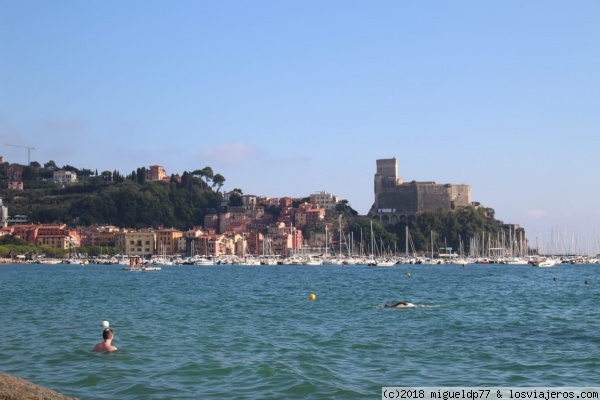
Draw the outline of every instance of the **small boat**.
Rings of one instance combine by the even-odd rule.
[[[210,266],[215,265],[215,264],[214,260],[203,257],[199,257],[194,261],[194,265],[201,266]]]
[[[542,259],[536,260],[533,264],[534,266],[541,267],[553,267],[556,265],[556,261],[550,258],[544,258],[546,259]]]
[[[520,257],[510,257],[506,259],[505,262],[508,265],[527,265],[529,262],[527,260]]]
[[[380,259],[375,261],[375,266],[386,267],[390,267],[395,265],[397,263],[393,260],[389,259]]]

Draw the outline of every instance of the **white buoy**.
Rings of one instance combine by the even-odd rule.
[[[104,328],[108,328],[109,326],[109,322],[107,321],[103,321],[101,325]]]

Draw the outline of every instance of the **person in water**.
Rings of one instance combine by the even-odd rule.
[[[396,303],[392,305],[391,305],[386,302],[384,303],[384,307],[387,308],[396,308],[404,306],[408,306],[411,304],[405,301],[401,301]]]
[[[111,328],[106,328],[103,332],[103,337],[104,341],[100,343],[97,343],[93,348],[94,351],[98,351],[109,352],[117,350],[117,347],[113,346],[112,342],[114,338],[114,333]]]

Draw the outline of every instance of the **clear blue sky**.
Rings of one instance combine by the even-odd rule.
[[[575,234],[592,243],[600,221],[598,172],[600,161],[600,5],[599,1],[312,1],[62,1],[0,0],[0,142],[34,147],[31,160],[128,174],[140,166],[163,165],[169,174],[209,167],[226,178],[224,190],[239,188],[246,194],[298,197],[325,190],[347,200],[363,215],[373,203],[373,178],[377,159],[397,157],[400,176],[407,180],[471,184],[473,199],[495,209],[497,218],[526,227],[530,240],[548,240],[551,233]],[[0,152],[8,162],[27,163],[27,150],[0,145]]]

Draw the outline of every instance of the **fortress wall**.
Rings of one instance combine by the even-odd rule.
[[[441,208],[445,210],[451,210],[450,185],[432,184],[417,184],[418,188],[418,211],[432,211]]]
[[[418,199],[415,185],[403,185],[395,187],[393,190],[388,190],[383,193],[378,194],[377,208],[373,211],[377,212],[380,209],[395,209],[394,213],[411,214],[417,213],[418,207]]]
[[[462,185],[451,185],[450,197],[457,207],[464,207],[472,205],[471,189],[469,185],[460,184]]]

